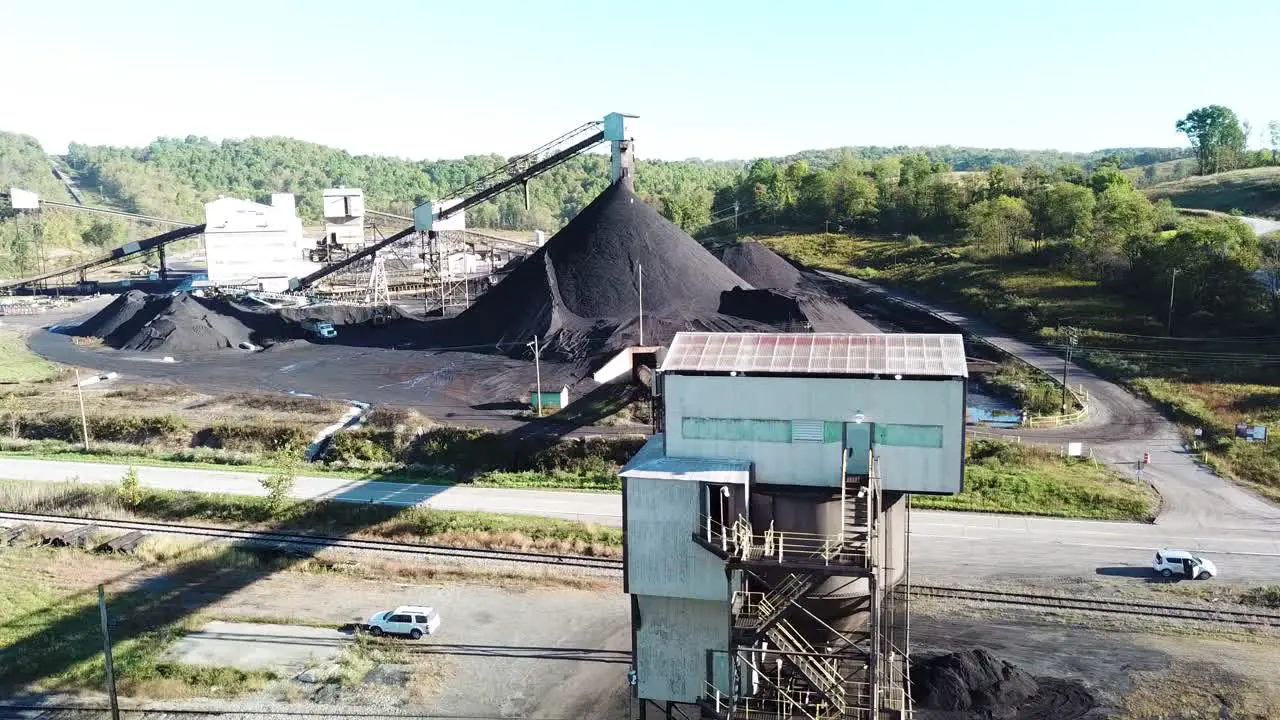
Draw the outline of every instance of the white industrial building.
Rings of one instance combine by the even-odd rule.
[[[272,194],[270,205],[234,198],[222,198],[205,204],[205,247],[209,284],[219,286],[238,286],[277,292],[287,289],[289,278],[305,275],[319,266],[306,260],[301,218],[297,216],[294,195],[285,193]]]
[[[362,247],[365,241],[364,225],[365,206],[363,192],[357,188],[330,188],[322,191],[326,240],[326,244],[352,248]]]

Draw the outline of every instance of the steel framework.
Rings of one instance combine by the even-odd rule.
[[[893,580],[898,571],[909,586],[909,568],[890,567],[883,524],[886,509],[876,459],[872,451],[866,475],[850,473],[847,453],[841,469],[841,532],[833,536],[774,531],[756,532],[747,518],[740,516],[725,525],[706,515],[694,540],[721,558],[729,571],[740,571],[744,582],[731,601],[731,643],[723,658],[709,658],[705,692],[698,702],[705,716],[728,720],[755,718],[826,720],[905,720],[913,716],[908,678],[909,658],[909,619],[908,592],[895,592]],[[837,630],[805,606],[804,598],[833,576],[865,581],[867,590],[862,611],[866,621],[852,630]],[[797,626],[819,627],[831,642],[816,648]],[[718,679],[713,668],[728,669]],[[895,496],[897,502],[907,503],[906,496]]]

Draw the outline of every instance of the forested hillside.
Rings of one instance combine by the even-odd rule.
[[[1191,151],[1172,148],[1141,148],[1075,153],[945,147],[851,147],[805,151],[786,158],[761,161],[638,161],[636,183],[639,195],[689,231],[717,232],[733,223],[847,223],[913,231],[950,230],[958,224],[975,180],[951,172],[1024,167],[1030,172],[1080,174],[1103,162],[1125,167],[1183,157]],[[449,196],[449,191],[501,166],[507,159],[497,155],[479,155],[450,160],[416,161],[390,157],[354,155],[338,149],[282,137],[264,137],[216,142],[197,137],[159,139],[142,148],[72,145],[64,158],[90,199],[127,211],[200,223],[203,203],[223,195],[266,201],[272,192],[294,192],[304,221],[320,222],[321,189],[340,185],[364,188],[369,208],[407,215],[418,202]],[[526,211],[522,192],[509,192],[468,212],[469,223],[477,227],[558,230],[605,187],[610,173],[607,155],[580,155],[530,183],[530,208]],[[47,263],[155,233],[155,228],[46,210],[40,228]],[[43,197],[67,201],[66,191],[50,172],[50,160],[32,137],[0,132],[0,186],[37,190]],[[32,228],[21,235],[14,222],[0,225],[0,274],[20,274],[39,266]]]

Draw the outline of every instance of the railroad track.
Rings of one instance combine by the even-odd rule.
[[[80,526],[94,526],[107,530],[134,531],[205,538],[293,548],[333,548],[467,559],[621,571],[623,562],[619,559],[576,555],[561,555],[523,551],[465,548],[433,544],[418,544],[270,531],[248,530],[148,521],[132,521],[65,516],[52,514],[0,512],[0,520]]]
[[[1083,598],[949,587],[911,585],[909,594],[914,598],[926,597],[974,601],[1023,607],[1036,607],[1055,610],[1069,610],[1131,616],[1194,620],[1247,626],[1280,627],[1280,614],[1258,611],[1222,610],[1192,606],[1109,599]]]

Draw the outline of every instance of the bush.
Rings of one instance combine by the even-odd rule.
[[[122,478],[119,488],[119,493],[121,501],[126,507],[135,508],[141,502],[142,496],[142,492],[138,475],[136,468],[130,465],[127,469]]]
[[[198,430],[191,441],[192,447],[207,447],[255,453],[301,452],[311,443],[311,432],[306,426],[286,424],[237,423],[223,422]]]
[[[291,493],[295,483],[298,466],[298,459],[290,453],[281,450],[274,458],[275,469],[259,481],[268,492],[267,501],[272,514],[278,514],[288,505],[291,498]]]

